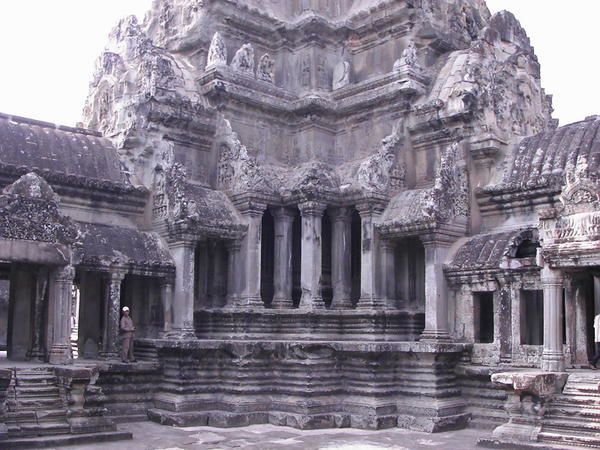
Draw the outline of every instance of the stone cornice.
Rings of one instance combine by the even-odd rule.
[[[303,97],[299,97],[273,85],[233,71],[226,66],[216,66],[204,73],[198,80],[203,93],[215,101],[234,100],[249,106],[276,114],[296,115],[302,117],[309,113],[319,115],[343,118],[372,107],[398,103],[401,109],[408,109],[408,100],[417,93],[424,91],[427,80],[408,78],[398,72],[391,72],[330,93],[311,94]],[[407,99],[407,104],[403,105],[400,99]]]
[[[411,24],[406,1],[390,0],[368,10],[360,11],[352,16],[341,20],[333,20],[313,11],[309,11],[295,18],[283,20],[264,13],[258,9],[247,6],[244,2],[237,0],[226,0],[216,4],[213,8],[213,14],[223,17],[227,27],[231,32],[250,36],[275,51],[285,48],[290,48],[294,49],[304,45],[315,43],[323,43],[338,44],[352,35],[362,39],[349,50],[354,53],[364,51],[379,42],[392,36],[403,36],[411,29]],[[382,35],[381,29],[389,30],[389,34]],[[238,9],[234,14],[232,9]]]

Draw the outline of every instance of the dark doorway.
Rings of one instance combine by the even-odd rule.
[[[523,290],[521,293],[521,344],[526,345],[543,345],[544,317],[543,290]]]
[[[9,307],[10,281],[10,266],[6,265],[0,265],[0,357],[6,357],[8,345],[8,329]]]
[[[474,307],[474,318],[475,322],[474,327],[475,332],[474,341],[477,343],[493,343],[494,339],[494,317],[493,296],[493,292],[478,292],[473,295]]]
[[[297,213],[294,219],[292,227],[292,293],[293,307],[298,308],[300,301],[302,292],[301,285],[301,230],[301,217],[299,213]]]
[[[322,275],[321,295],[327,308],[330,308],[333,299],[332,276],[332,225],[328,213],[324,213],[322,220]]]
[[[401,300],[399,304],[410,310],[417,311],[423,311],[425,304],[425,254],[423,245],[419,239],[415,238],[408,238],[400,241],[396,248],[395,257],[396,279],[396,297]]]
[[[266,307],[270,307],[274,296],[274,250],[275,252],[274,243],[274,220],[269,210],[267,210],[263,215],[262,222],[261,245],[261,298]]]
[[[358,304],[361,294],[361,268],[362,246],[362,225],[360,216],[357,210],[354,210],[352,214],[351,223],[351,299],[354,306]]]

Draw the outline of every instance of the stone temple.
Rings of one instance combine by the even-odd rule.
[[[600,310],[600,117],[560,127],[552,117],[551,97],[541,88],[539,63],[525,31],[511,13],[490,14],[483,0],[156,0],[143,21],[128,16],[114,28],[93,76],[80,127],[74,128],[0,114],[0,343],[7,351],[0,369],[0,447],[11,448],[55,436],[69,442],[132,437],[115,428],[122,421],[150,420],[169,425],[231,427],[266,423],[304,429],[343,427],[374,429],[397,427],[436,432],[471,426],[491,430],[479,445],[509,445],[511,441],[600,447],[600,377],[589,369],[594,343],[593,318]],[[118,359],[120,309],[129,305],[136,327],[136,363],[124,364]]]

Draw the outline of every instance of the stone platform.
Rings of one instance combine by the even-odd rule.
[[[154,407],[147,412],[151,420],[168,425],[233,427],[267,423],[303,429],[335,428],[348,427],[364,429],[378,429],[398,427],[421,431],[435,432],[465,427],[468,419],[455,372],[455,367],[467,346],[463,344],[406,342],[295,341],[274,339],[269,341],[231,340],[201,340],[179,341],[158,340],[144,343],[154,345],[163,367],[163,380],[154,397]]]
[[[396,310],[371,311],[367,310],[319,310],[287,309],[281,310],[260,308],[254,309],[227,309],[206,309],[195,312],[196,335],[202,339],[232,339],[241,340],[282,339],[308,341],[394,341],[417,341],[423,330],[425,322],[424,312]]]

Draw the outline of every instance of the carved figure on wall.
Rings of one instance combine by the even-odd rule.
[[[344,87],[350,84],[350,79],[351,67],[349,61],[344,60],[339,63],[336,66],[333,73],[333,91]]]
[[[236,53],[231,63],[231,68],[237,71],[250,75],[254,76],[254,71],[255,67],[254,62],[254,49],[252,45],[247,43],[242,46]]]
[[[259,62],[257,76],[259,80],[271,83],[275,82],[274,81],[274,76],[273,71],[274,63],[272,59],[269,54],[265,54],[260,58]]]
[[[394,131],[393,133],[382,140],[382,144],[377,153],[364,161],[360,166],[357,173],[357,178],[359,186],[365,191],[385,193],[390,186],[391,172],[396,160],[396,149],[402,140],[402,136],[398,131]]]
[[[410,41],[407,47],[403,50],[400,58],[394,63],[393,70],[398,71],[405,69],[409,69],[418,70],[419,68],[415,43],[412,41]]]
[[[305,87],[310,87],[311,81],[311,64],[310,59],[307,55],[302,61],[301,74],[301,85]]]
[[[167,211],[166,188],[166,176],[162,166],[158,165],[155,170],[153,185],[154,196],[153,209],[154,215],[157,217],[162,217],[166,216]]]
[[[226,190],[231,189],[233,181],[234,170],[231,164],[232,157],[232,153],[230,148],[226,145],[222,145],[220,148],[219,162],[218,165],[218,185],[219,189]]]
[[[322,56],[318,56],[317,73],[317,80],[318,88],[323,89],[327,89],[329,85],[328,80],[326,69],[326,59]]]
[[[208,54],[206,68],[221,65],[227,65],[227,49],[223,40],[219,32],[215,32],[211,41]]]

